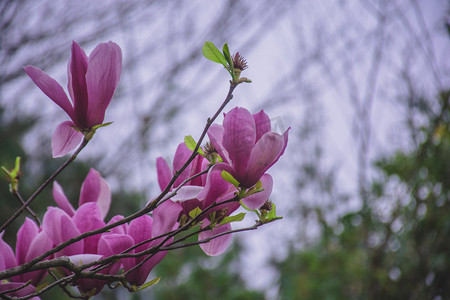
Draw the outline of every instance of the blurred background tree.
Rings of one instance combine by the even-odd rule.
[[[162,281],[147,292],[134,295],[113,290],[97,297],[106,299],[141,298],[168,299],[190,298],[249,299],[357,299],[450,298],[443,290],[448,259],[444,250],[448,248],[448,175],[448,108],[445,96],[450,84],[449,6],[445,1],[421,1],[414,0],[312,1],[290,0],[275,4],[268,0],[254,2],[227,0],[210,2],[200,1],[62,1],[2,0],[0,4],[0,164],[11,168],[16,156],[23,157],[23,180],[20,184],[22,194],[27,197],[63,160],[50,159],[50,139],[56,123],[65,115],[33,85],[21,68],[28,64],[36,65],[65,84],[71,40],[76,40],[89,53],[98,42],[113,40],[123,48],[124,68],[120,84],[106,118],[115,122],[101,131],[73,165],[57,178],[75,205],[81,185],[90,167],[96,168],[110,183],[114,193],[110,215],[130,213],[159,192],[154,165],[157,155],[170,160],[178,143],[188,134],[198,135],[207,117],[223,97],[227,87],[226,72],[202,58],[201,47],[209,39],[218,45],[228,42],[232,51],[238,51],[247,58],[250,68],[244,72],[254,83],[237,89],[233,105],[246,106],[255,112],[262,108],[273,117],[273,127],[280,132],[291,126],[289,146],[279,164],[270,172],[276,180],[272,198],[284,219],[254,234],[235,235],[235,247],[222,257],[205,257],[198,248],[179,250],[169,254],[152,276],[163,276]],[[3,182],[0,186],[0,198],[5,208],[0,213],[0,220],[6,220],[19,205]],[[51,192],[48,188],[31,207],[40,215],[52,203]],[[5,232],[5,239],[14,244],[14,229]],[[14,223],[15,229],[23,222],[23,218]]]
[[[422,110],[428,119],[428,125],[420,129],[423,134],[423,139],[416,148],[406,152],[398,152],[390,157],[378,161],[377,166],[384,175],[384,180],[374,182],[369,195],[369,202],[363,209],[345,215],[338,220],[337,224],[330,224],[321,218],[322,234],[318,243],[309,248],[298,251],[291,249],[286,259],[275,264],[280,271],[280,299],[450,299],[448,270],[450,270],[450,202],[450,128],[449,91],[444,91],[437,98],[442,108],[436,116],[426,114],[427,109]],[[327,212],[318,207],[319,216]]]

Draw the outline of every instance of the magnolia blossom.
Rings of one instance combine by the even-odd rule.
[[[122,67],[122,56],[120,47],[116,44],[112,42],[102,43],[97,46],[88,57],[78,44],[74,41],[72,44],[72,55],[68,65],[68,90],[72,103],[69,99],[60,84],[40,69],[30,65],[24,67],[25,71],[34,82],[44,93],[67,113],[71,120],[61,123],[56,129],[52,139],[52,147],[53,157],[60,157],[72,151],[81,141],[83,137],[83,133],[89,132],[94,126],[102,124],[104,119],[105,111],[111,100],[119,81]]]
[[[21,265],[29,261],[51,249],[54,246],[51,240],[44,231],[40,230],[36,223],[26,217],[24,224],[20,228],[17,234],[17,241],[15,255],[11,248],[1,237],[3,234],[0,235],[0,271]],[[22,297],[35,292],[35,286],[37,286],[43,278],[47,272],[46,270],[37,270],[39,271],[30,272],[12,277],[10,282],[2,281],[0,284],[0,291],[5,291],[25,286],[12,293],[7,294],[10,296],[15,296]],[[31,281],[30,285],[26,286],[27,281]],[[34,297],[31,299],[39,299],[38,297]]]
[[[128,251],[132,253],[137,253],[158,245],[163,241],[164,237],[156,238],[176,228],[181,207],[170,201],[166,201],[157,207],[153,212],[153,217],[146,215],[141,216],[133,220],[129,224],[125,223],[111,229],[104,233],[91,236],[70,245],[55,254],[55,257],[66,256],[75,264],[80,265],[97,261],[112,255],[120,254],[138,243],[154,238],[151,242],[144,243],[135,249]],[[105,227],[104,219],[108,212],[111,200],[111,193],[108,185],[96,170],[91,169],[82,185],[78,209],[74,209],[68,200],[59,184],[55,182],[53,189],[53,196],[59,207],[49,207],[43,219],[43,228],[56,246],[83,233]],[[124,258],[101,270],[100,273],[116,275],[120,269],[127,271],[145,260],[142,266],[129,273],[127,279],[130,284],[137,286],[142,285],[146,280],[153,267],[164,258],[166,251],[159,251],[155,253],[135,258]],[[76,283],[78,288],[83,295],[90,296],[97,294],[107,282],[103,280],[91,279],[79,279]],[[124,218],[119,215],[113,217],[107,224],[111,224]],[[164,245],[173,241],[169,239]]]
[[[107,183],[96,170],[91,169],[82,185],[79,200],[79,207],[75,210],[65,195],[61,186],[55,181],[53,188],[53,196],[55,201],[59,207],[48,207],[43,219],[42,227],[56,246],[83,233],[101,228],[105,226],[104,218],[108,213],[111,201],[111,194],[109,186]],[[97,260],[103,256],[98,251],[98,244],[101,237],[100,234],[91,236],[70,245],[55,254],[55,257],[67,256],[75,263],[85,263]],[[94,294],[99,292],[105,283],[104,281],[85,279],[80,279],[77,283],[79,288],[82,293],[87,294],[94,290]]]
[[[188,216],[191,211],[197,208],[203,211],[213,204],[225,203],[222,205],[218,205],[208,211],[202,219],[202,228],[208,226],[213,217],[215,222],[231,214],[241,206],[238,201],[228,202],[234,198],[237,191],[236,187],[223,179],[221,175],[222,169],[218,164],[210,169],[208,173],[197,177],[186,183],[171,200],[181,208],[180,218],[183,215]],[[173,161],[173,165],[172,170],[162,157],[158,158],[156,163],[157,167],[158,180],[161,190],[164,190],[167,186],[175,172],[179,170],[185,163],[191,155],[192,151],[188,149],[183,142],[177,148]],[[253,209],[259,208],[268,198],[272,190],[272,178],[266,173],[261,179],[265,191],[256,193],[243,199],[244,203],[249,207]],[[180,175],[174,183],[173,188],[177,187],[187,179],[207,169],[208,161],[199,155],[188,166]],[[218,255],[224,252],[231,242],[231,235],[224,235],[207,242],[199,245],[205,253],[209,255]],[[231,225],[228,223],[217,227],[210,230],[206,230],[199,234],[199,240],[203,240],[224,232],[231,230]]]
[[[236,107],[226,114],[222,126],[213,124],[208,131],[208,135],[212,143],[224,162],[219,164],[223,170],[228,172],[239,182],[242,187],[251,188],[261,179],[263,175],[273,164],[277,162],[287,146],[289,129],[281,135],[271,131],[270,119],[266,113],[262,110],[258,113],[252,115],[249,111],[244,108]]]

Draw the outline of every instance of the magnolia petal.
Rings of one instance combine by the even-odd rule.
[[[53,197],[59,208],[60,208],[64,211],[70,216],[72,217],[73,216],[75,211],[73,207],[67,198],[62,188],[56,180],[53,185],[53,192],[52,190]]]
[[[208,242],[200,244],[200,248],[209,256],[216,256],[221,254],[227,249],[231,242],[232,238],[232,234],[228,234],[215,238]],[[231,225],[228,223],[210,230],[203,231],[199,235],[199,241],[205,240],[220,234],[231,230]],[[205,223],[204,226],[208,226]]]
[[[226,210],[226,215],[228,216],[240,207],[240,205],[239,201],[235,201],[225,202],[234,198],[235,198],[236,194],[236,190],[233,186],[228,192],[218,198],[215,202],[218,203],[227,202],[217,206],[210,210],[210,213],[220,210]]]
[[[105,257],[121,253],[134,245],[134,241],[132,237],[126,234],[107,234],[103,235],[99,241],[98,254],[104,255]]]
[[[95,202],[90,202],[84,204],[78,208],[73,217],[73,221],[80,233],[84,233],[89,231],[98,229],[105,226],[105,224],[102,220],[101,212],[98,206]],[[97,253],[97,249],[98,241],[102,235],[98,234],[96,235],[90,236],[84,239],[84,253]]]
[[[24,222],[17,233],[16,254],[17,263],[20,265],[26,262],[26,258],[28,250],[32,242],[39,233],[39,229],[36,223],[27,217],[26,217]]]
[[[99,196],[96,202],[100,209],[102,218],[103,219],[105,218],[109,211],[110,206],[111,202],[111,192],[110,187],[106,180],[104,178],[100,178],[100,191]]]
[[[130,222],[128,233],[133,239],[135,244],[152,238],[152,227],[154,226],[158,226],[153,234],[158,234],[163,231],[165,226],[169,226],[174,220],[164,220],[164,215],[166,215],[156,211],[163,205],[154,210],[155,217],[158,221],[153,222],[151,216],[145,215],[139,217]],[[146,280],[153,267],[162,260],[166,253],[166,251],[160,251],[147,260],[142,266],[128,275],[127,279],[129,283],[139,286],[143,284]],[[162,239],[159,239],[140,246],[133,250],[137,253],[150,248],[160,243]],[[168,210],[168,219],[171,219],[171,216],[176,209],[175,207],[171,207],[174,203],[163,206],[163,210]],[[137,257],[135,263],[138,264],[149,256],[145,256],[141,257]],[[155,225],[162,222],[163,224]],[[173,239],[169,239],[169,242]]]
[[[46,212],[43,218],[42,228],[48,235],[55,245],[58,245],[68,240],[81,234],[70,217],[62,210],[58,208],[52,207],[48,207]],[[55,257],[74,255],[83,253],[84,243],[83,239],[66,247],[59,252],[55,254]]]
[[[173,167],[173,173],[174,173],[182,168],[182,167],[187,161],[192,154],[192,151],[188,149],[186,145],[184,143],[180,143],[178,146],[174,156]],[[191,165],[189,165],[179,176],[175,181],[173,187],[177,187],[186,179],[187,179],[190,173]]]
[[[122,68],[122,55],[120,47],[116,44],[110,41],[110,42],[100,44],[93,50],[88,59],[88,68],[86,74],[86,79],[89,103],[88,106],[88,123],[89,127],[103,123],[105,112],[111,100],[119,81]]]
[[[226,149],[232,162],[232,165],[238,177],[238,182],[244,174],[247,167],[248,162],[252,150],[255,145],[256,135],[255,123],[253,117],[248,110],[244,108],[236,107],[226,114],[223,123],[224,130],[223,139],[223,145]]]
[[[77,287],[82,295],[87,295],[91,296],[99,293],[103,287],[107,282],[103,280],[93,279],[87,279],[83,278],[76,281]],[[95,254],[80,254],[76,255],[68,256],[68,258],[74,265],[81,266],[85,264],[89,264],[99,260],[104,256]]]
[[[75,124],[70,121],[66,121],[60,124],[59,124],[54,133],[52,139],[52,154],[54,158],[63,156],[75,149],[79,145],[83,138],[83,134],[75,129]]]
[[[190,165],[191,166],[190,171],[190,175],[189,173],[188,177],[192,177],[197,174],[206,169],[206,167],[209,162],[201,155],[197,155],[193,160]],[[203,178],[206,175],[204,174],[201,175],[194,178],[186,184],[188,184],[194,186],[202,186]]]
[[[284,145],[283,149],[281,153],[281,155],[283,155],[285,150],[287,146],[288,140],[289,130],[290,132],[291,127],[289,127],[283,134],[284,141]]]
[[[174,202],[170,200],[167,200],[157,207],[154,211],[153,215],[153,219],[152,238],[166,233],[172,230],[177,221],[179,215],[182,209],[182,208],[179,204]]]
[[[68,65],[68,90],[71,97],[73,101],[76,120],[77,126],[80,128],[88,128],[87,125],[88,98],[86,82],[86,74],[88,66],[87,56],[81,47],[74,41],[72,43],[72,55]]]
[[[140,286],[144,284],[147,280],[148,276],[154,267],[164,258],[168,251],[160,251],[155,254],[150,258],[139,268],[128,274],[126,278],[129,283],[133,285]],[[136,263],[138,263],[149,256],[145,256],[137,260]],[[166,244],[172,241],[170,238]],[[155,242],[152,242],[152,246],[156,244]]]
[[[244,186],[249,188],[253,186],[258,182],[261,177],[279,158],[282,155],[287,144],[287,136],[278,134],[273,132],[269,132],[264,134],[261,138],[256,144],[251,154],[245,176],[244,180],[240,183]]]
[[[227,151],[223,146],[223,141],[224,127],[220,125],[214,124],[209,128],[207,133],[210,140],[216,150],[222,159],[225,163],[231,163],[230,160],[229,155]]]
[[[104,234],[100,239],[98,245],[98,254],[101,254],[105,257],[121,253],[134,245],[134,241],[131,236],[124,234]],[[116,274],[122,265],[125,271],[126,271],[132,268],[134,264],[135,258],[122,258],[119,262],[114,264],[110,267],[105,269],[105,273]]]
[[[208,175],[205,186],[201,193],[198,195],[198,199],[204,202],[201,206],[205,208],[213,203],[219,197],[228,191],[231,185],[231,184],[224,180],[221,175],[222,171],[222,167],[229,166],[225,164],[217,164],[212,167],[208,173]]]
[[[131,221],[128,228],[128,233],[133,239],[136,244],[151,238],[152,236],[152,227],[153,219],[148,215],[143,215]],[[148,244],[142,245],[136,248],[134,252],[138,252],[142,251],[148,247]]]
[[[24,69],[27,74],[40,89],[52,100],[65,111],[72,120],[75,120],[74,115],[74,109],[67,96],[60,84],[43,71],[36,67],[29,65],[24,67]]]
[[[269,116],[262,110],[259,113],[253,114],[254,122],[255,120],[256,134],[256,141],[257,141],[266,133],[271,131],[271,124]]]
[[[248,208],[253,209],[259,209],[268,199],[271,194],[273,185],[273,181],[272,177],[268,174],[264,174],[261,178],[262,185],[264,190],[260,192],[258,192],[242,199],[242,201]]]
[[[28,286],[26,282],[4,282],[0,283],[0,292],[4,292],[9,290],[16,289],[16,291],[8,293],[6,294],[9,296],[21,297],[25,297],[31,294],[36,292],[36,290],[34,286],[33,285],[29,285]],[[29,299],[32,300],[38,300],[41,298],[37,297],[33,297]]]
[[[121,234],[126,234],[128,230],[128,224],[126,223],[124,223],[109,230],[110,233]],[[113,217],[112,217],[108,223],[107,224],[107,225],[112,224],[120,220],[124,219],[125,218],[121,215],[117,215]]]
[[[96,254],[75,254],[77,255],[72,255],[68,256],[69,261],[74,264],[78,266],[83,266],[81,265],[89,264],[96,261],[100,260],[102,257],[102,255]]]
[[[199,186],[189,186],[185,185],[179,189],[176,195],[172,197],[171,198],[172,201],[176,201],[181,202],[197,198],[198,194],[202,191],[203,187]]]
[[[180,204],[182,208],[183,214],[185,214],[187,215],[193,210],[200,207],[201,206],[201,202],[197,199],[190,199],[192,200],[188,200],[181,202],[175,202]]]
[[[16,267],[17,265],[16,259],[13,251],[11,247],[0,237],[0,271],[2,271],[11,268]]]
[[[169,166],[163,157],[158,157],[156,161],[156,164],[158,181],[161,191],[162,191],[166,188],[170,181],[172,177],[172,173]]]
[[[91,168],[85,180],[82,185],[81,189],[79,205],[82,205],[89,202],[93,202],[97,203],[98,207],[100,208],[102,219],[107,215],[111,202],[111,193],[110,188],[106,180],[102,178],[99,172],[92,168]]]
[[[54,245],[52,241],[45,231],[41,231],[32,241],[30,245],[24,262],[28,262],[40,255],[46,252],[54,247]],[[37,286],[42,279],[43,279],[47,272],[47,270],[43,269],[45,270],[40,270],[23,274],[20,281],[27,282],[31,279],[33,286]]]
[[[92,168],[91,168],[88,173],[88,174],[82,184],[81,189],[79,201],[79,206],[89,202],[96,202],[99,196],[100,192],[100,182],[101,176],[99,172]]]
[[[143,215],[131,221],[128,230],[128,235],[132,237],[135,244],[139,243],[152,238],[152,225],[153,221],[151,217],[147,215]],[[154,259],[152,258],[143,265],[143,266],[132,272],[127,276],[127,280],[130,284],[134,284],[138,286],[142,285],[145,281],[147,277],[150,270],[148,270],[149,266],[149,261]],[[133,251],[136,253],[143,251],[151,247],[152,243],[149,242],[138,247]],[[135,264],[139,263],[146,258],[142,256],[135,259]]]

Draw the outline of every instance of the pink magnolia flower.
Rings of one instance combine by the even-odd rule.
[[[107,183],[96,170],[91,168],[81,188],[79,202],[79,207],[75,210],[65,195],[61,186],[55,180],[53,188],[53,196],[55,201],[59,207],[48,207],[43,219],[42,228],[48,235],[56,246],[83,233],[100,228],[105,226],[104,218],[108,213],[111,201],[111,194],[109,186]],[[98,246],[101,235],[91,236],[70,245],[55,254],[55,257],[68,256],[75,264],[86,263],[100,259],[103,255],[98,252]],[[85,279],[80,279],[77,283],[79,290],[84,294],[89,295],[99,293],[105,282],[105,281]]]
[[[89,132],[94,126],[102,124],[104,119],[105,111],[111,100],[119,81],[122,67],[122,56],[120,47],[116,44],[112,42],[102,43],[97,46],[88,57],[78,44],[74,41],[72,44],[72,56],[68,65],[68,89],[72,102],[70,102],[62,87],[52,78],[40,69],[30,65],[24,67],[26,73],[43,92],[67,113],[71,120],[61,123],[56,129],[52,139],[52,147],[53,157],[60,157],[72,151],[81,141],[84,134]]]
[[[166,233],[174,229],[177,225],[177,219],[181,208],[170,201],[166,201],[156,208],[153,213],[153,217],[146,215],[141,216],[131,221],[129,225],[125,224],[118,226],[103,234],[98,243],[97,254],[102,255],[102,258],[121,253],[133,246],[137,244],[153,238],[157,238],[141,245],[129,252],[132,253],[139,253],[160,244],[164,239],[164,237],[158,238],[157,237]],[[129,283],[135,286],[141,286],[146,280],[151,271],[165,256],[168,251],[158,251],[157,253],[134,258],[123,258],[111,266],[103,270],[102,273],[116,274],[122,268],[125,272],[145,261],[141,266],[127,275],[127,279]],[[78,286],[84,293],[95,287],[98,289],[105,281],[95,280],[86,280]],[[122,218],[122,216],[116,216],[109,221],[112,223]],[[172,241],[171,237],[164,245],[166,245]]]
[[[17,234],[16,251],[15,250],[16,256],[17,264],[21,265],[29,261],[51,249],[54,245],[48,235],[43,231],[38,226],[34,221],[26,217],[23,224],[20,228]],[[37,286],[47,273],[46,270],[41,270],[19,275],[15,277],[15,280],[21,282],[27,282],[30,280],[33,285]]]
[[[270,119],[266,113],[262,110],[258,113],[252,115],[249,111],[244,108],[236,107],[226,114],[222,126],[213,124],[208,131],[208,135],[212,143],[224,162],[218,164],[238,181],[242,187],[248,188],[252,187],[260,180],[263,175],[280,157],[284,152],[287,145],[289,128],[285,133],[281,135],[271,131]]]
[[[79,208],[75,210],[65,195],[61,186],[55,180],[53,188],[53,197],[59,208],[53,207],[49,207],[44,215],[42,227],[47,233],[53,241],[56,246],[85,232],[97,229],[105,226],[104,219],[109,210],[111,199],[111,192],[108,184],[95,169],[91,169],[82,185],[79,200]],[[97,254],[97,245],[101,235],[94,235],[73,244],[56,253],[56,257],[64,255],[70,256],[84,253]]]
[[[108,212],[111,200],[111,195],[109,187],[107,183],[96,170],[91,169],[82,185],[81,189],[78,209],[74,209],[65,195],[61,186],[56,182],[54,182],[53,191],[54,198],[59,207],[48,207],[43,219],[42,227],[56,246],[83,233],[100,228],[105,226],[104,218]],[[66,256],[75,264],[84,264],[101,259],[104,256],[98,250],[99,241],[102,235],[98,234],[86,238],[70,245],[55,254],[55,257]],[[100,292],[106,282],[101,280],[83,279],[78,279],[77,284],[78,288],[82,294],[91,296]],[[110,268],[101,271],[108,274]]]
[[[172,168],[170,168],[167,162],[162,157],[158,157],[156,162],[158,182],[162,192],[169,183],[176,172],[181,169],[192,153],[184,143],[180,143],[176,150],[173,161]],[[198,206],[199,202],[196,198],[196,196],[202,189],[206,182],[207,175],[205,173],[204,175],[197,177],[189,182],[184,186],[182,188],[175,199],[184,199],[180,204],[187,213]],[[203,156],[198,155],[180,175],[175,181],[170,190],[177,187],[188,178],[206,169],[208,163]]]
[[[91,202],[95,202],[100,210],[101,215],[101,219],[104,219],[108,212],[111,202],[111,192],[108,184],[105,179],[102,178],[99,172],[92,168],[91,168],[88,173],[82,185],[80,193],[79,202],[79,207],[86,203]],[[63,190],[59,183],[55,181],[53,188],[53,196],[55,201],[59,207],[64,211],[71,217],[74,215],[75,211],[73,207],[65,195]]]
[[[35,222],[27,218],[19,230],[17,234],[16,253],[14,253],[9,245],[1,239],[2,233],[0,236],[0,271],[21,265],[29,261],[51,249],[54,246],[52,242],[45,232],[41,231]],[[30,280],[31,284],[7,295],[22,297],[35,292],[35,288],[43,278],[47,271],[45,270],[40,270],[14,276],[9,282],[3,281],[0,284],[0,291],[6,291],[24,286]],[[31,299],[39,299],[39,297],[34,297]]]
[[[222,169],[220,165],[215,165],[208,173],[207,181],[203,189],[196,197],[200,202],[199,208],[204,210],[212,204],[215,203],[219,204],[223,202],[223,204],[217,206],[209,211],[208,217],[203,219],[202,229],[210,224],[212,214],[215,213],[215,217],[220,219],[215,222],[220,223],[221,218],[229,216],[240,207],[239,201],[227,202],[235,197],[237,189],[231,184],[225,181],[221,175]],[[264,174],[261,179],[263,191],[253,194],[240,200],[247,206],[252,209],[257,209],[264,204],[271,194],[273,182],[270,175]],[[200,244],[201,249],[208,255],[213,256],[219,255],[225,251],[231,242],[232,237],[230,233],[215,238],[208,242]],[[214,227],[212,230],[203,231],[199,235],[199,241],[207,239],[231,230],[232,228],[230,223]]]
[[[96,170],[91,169],[82,185],[78,209],[74,209],[68,200],[59,184],[55,181],[53,189],[53,196],[59,207],[49,207],[43,219],[43,228],[55,245],[60,244],[83,233],[100,228],[105,226],[104,219],[109,209],[111,198],[109,186]],[[154,210],[153,218],[147,215],[142,216],[131,221],[129,225],[125,224],[115,227],[105,233],[91,236],[72,244],[55,254],[56,257],[67,256],[74,264],[83,264],[93,262],[112,255],[119,254],[136,244],[160,235],[172,230],[176,224],[181,208],[170,201],[166,201]],[[162,260],[166,253],[161,251],[149,258],[141,267],[130,273],[127,279],[131,284],[139,286],[143,284],[153,267]],[[79,279],[76,284],[81,293],[87,296],[91,296],[100,292],[106,281],[93,279]],[[149,255],[137,258],[124,258],[99,272],[106,274],[116,274],[121,269],[128,270],[148,257]],[[159,244],[164,238],[160,238],[144,244],[131,251],[131,253],[139,252]],[[122,216],[114,216],[108,224],[113,223],[123,218]]]
[[[221,177],[222,168],[217,164],[206,174],[192,180],[182,187],[171,200],[182,209],[180,215],[184,215],[189,216],[189,212],[196,208],[204,210],[214,203],[220,203],[231,199],[235,196],[236,188]],[[157,168],[158,180],[161,190],[165,189],[175,172],[178,171],[191,155],[192,151],[188,149],[184,143],[180,143],[174,157],[172,170],[164,159],[160,156],[157,160]],[[263,185],[264,191],[252,195],[243,199],[244,204],[253,209],[259,208],[268,198],[272,190],[272,179],[270,175],[266,174],[261,178]],[[231,235],[224,235],[207,242],[199,245],[207,255],[218,255],[224,252],[231,242]],[[209,225],[213,213],[222,218],[228,216],[241,206],[238,201],[217,205],[214,209],[210,209],[208,214],[203,217],[203,228]],[[173,187],[175,188],[188,178],[206,169],[207,165],[207,161],[201,156],[197,156],[191,164],[181,173],[179,178],[175,182]],[[199,235],[199,241],[230,230],[232,226],[228,223],[210,230],[204,231]]]

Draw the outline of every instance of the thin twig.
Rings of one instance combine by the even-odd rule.
[[[39,219],[36,213],[28,206],[26,206],[26,209],[28,212],[33,218],[36,222],[39,227],[41,224]],[[14,189],[12,193],[22,204],[23,205],[25,205],[25,201],[24,200],[18,191],[19,190]]]
[[[83,139],[82,143],[73,155],[62,165],[38,188],[22,206],[15,212],[13,216],[4,223],[0,228],[0,232],[4,231],[8,227],[31,203],[44,189],[46,187],[73,161],[74,161],[83,148],[88,144],[89,140]]]

